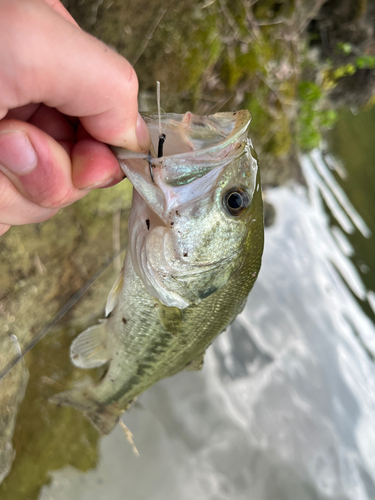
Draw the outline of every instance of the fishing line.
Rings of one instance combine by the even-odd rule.
[[[160,94],[160,83],[161,82],[157,81],[157,107],[158,111],[159,129],[159,140],[162,134],[161,121],[161,117]]]
[[[158,150],[157,157],[159,158],[163,156],[163,148],[166,137],[166,134],[162,133],[161,115],[160,96],[160,83],[161,82],[157,81],[157,101],[158,117],[159,125],[158,146]],[[149,151],[147,161],[148,159],[149,170],[150,176],[153,183],[155,182],[154,179],[152,168],[153,168],[152,161],[151,151]]]
[[[111,256],[99,269],[68,301],[58,312],[55,316],[34,338],[26,347],[26,348],[11,360],[0,372],[0,381],[9,373],[11,369],[21,361],[25,356],[60,320],[78,301],[100,277],[115,260],[127,247],[127,243],[121,247],[119,251]]]

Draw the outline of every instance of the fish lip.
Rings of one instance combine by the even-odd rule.
[[[224,149],[231,144],[236,136],[239,137],[249,126],[252,118],[250,112],[247,110],[241,110],[232,114],[238,114],[237,119],[232,131],[221,141],[213,145],[208,147],[176,154],[164,156],[157,158],[152,158],[151,164],[155,167],[163,168],[162,162],[167,158],[182,159],[186,156],[192,155],[201,156],[210,155],[219,149]],[[221,161],[228,156],[228,153],[220,159]],[[149,115],[153,118],[156,118],[156,115]]]
[[[153,157],[151,159],[151,164],[155,167],[163,168],[163,161],[168,158],[181,159],[192,154],[205,156],[211,154],[220,148],[224,148],[233,142],[235,137],[240,135],[248,128],[252,118],[250,112],[247,110],[240,110],[231,114],[237,114],[237,119],[232,131],[221,141],[211,146],[191,151],[186,151],[182,153],[178,153],[173,155],[165,155],[159,158]],[[120,161],[127,159],[134,159],[147,160],[151,157],[149,152],[133,152],[120,147],[110,146],[110,148],[119,162],[121,169],[122,167]],[[151,119],[157,119],[157,115],[142,115]],[[232,113],[222,113],[225,114],[230,114]]]

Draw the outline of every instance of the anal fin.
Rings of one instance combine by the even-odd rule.
[[[88,369],[97,367],[102,365],[109,361],[110,355],[107,349],[107,341],[106,320],[101,323],[91,327],[82,332],[72,343],[70,349],[70,356],[73,364],[78,367]]]
[[[115,282],[111,290],[107,299],[107,301],[105,309],[105,316],[108,317],[113,310],[117,303],[119,299],[123,285],[123,269],[122,269]]]
[[[204,362],[204,358],[205,352],[203,352],[203,353],[189,363],[188,364],[185,369],[188,371],[198,371],[202,369],[203,367]]]

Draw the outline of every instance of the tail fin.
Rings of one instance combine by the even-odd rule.
[[[71,390],[62,392],[54,395],[48,400],[53,404],[64,406],[71,406],[81,411],[102,434],[109,434],[117,424],[124,410],[119,408],[117,404],[109,405],[101,405],[94,401],[90,400],[87,388],[76,388]]]

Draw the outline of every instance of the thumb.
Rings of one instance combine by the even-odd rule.
[[[84,196],[88,192],[77,188],[72,181],[72,165],[69,155],[63,145],[69,150],[69,141],[61,141],[61,145],[49,135],[31,124],[15,120],[2,120],[0,124],[0,170],[13,184],[25,199],[40,207],[57,209],[70,204]],[[0,222],[6,221],[3,218]],[[15,224],[12,220],[10,223]]]
[[[81,140],[75,145],[67,138],[57,141],[43,131],[31,124],[15,120],[2,120],[0,124],[0,234],[6,230],[8,225],[17,225],[44,221],[51,217],[62,207],[66,206],[83,197],[92,187],[102,187],[119,181],[123,177],[116,160],[106,145],[92,139]]]

